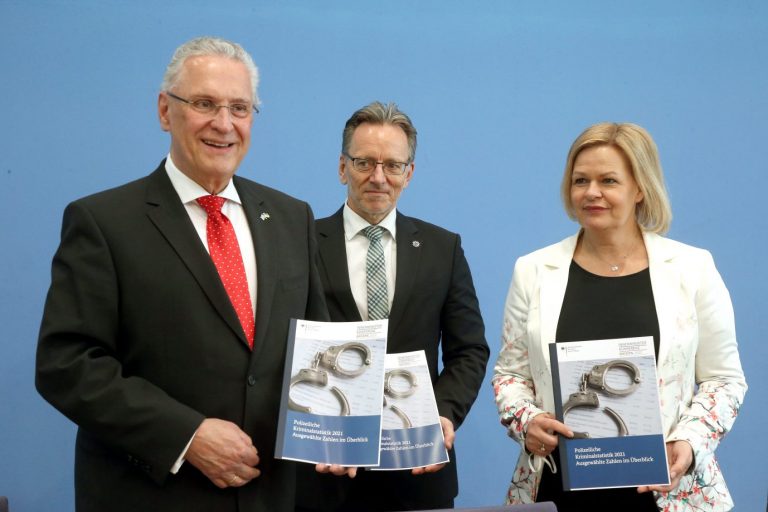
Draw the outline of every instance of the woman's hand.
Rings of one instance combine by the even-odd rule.
[[[530,421],[525,438],[525,446],[528,451],[534,454],[544,457],[550,454],[558,446],[558,433],[572,439],[574,433],[563,423],[555,419],[551,413],[544,413],[536,416]]]
[[[639,493],[654,491],[659,492],[669,492],[677,488],[680,482],[681,477],[686,474],[693,461],[693,451],[691,446],[687,441],[679,440],[666,443],[667,458],[669,465],[670,485],[641,486],[637,489]]]

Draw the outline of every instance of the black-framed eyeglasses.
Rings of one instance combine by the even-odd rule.
[[[254,111],[257,115],[260,112],[256,106],[248,103],[234,103],[230,105],[217,105],[212,100],[206,99],[190,100],[183,98],[168,91],[164,91],[168,96],[178,101],[188,104],[194,111],[207,115],[216,115],[221,108],[225,108],[229,110],[232,116],[239,118],[248,118]]]
[[[356,158],[344,152],[344,156],[348,158],[352,163],[352,167],[356,172],[366,173],[374,171],[376,167],[380,164],[385,175],[400,176],[404,174],[409,163],[410,162],[401,162],[389,160],[383,161],[376,161],[375,159],[367,158]]]

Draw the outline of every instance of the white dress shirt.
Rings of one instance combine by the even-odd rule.
[[[351,209],[345,201],[343,212],[343,218],[348,269],[351,290],[362,319],[368,321],[367,291],[366,280],[366,259],[370,241],[361,231],[371,224]],[[394,209],[376,225],[385,229],[381,240],[385,261],[388,301],[389,309],[391,310],[395,289],[396,273],[396,209]]]
[[[255,316],[256,305],[257,273],[255,251],[252,236],[242,204],[234,184],[231,179],[227,187],[217,195],[226,199],[222,207],[222,213],[230,220],[235,232],[242,257],[248,285],[252,308]],[[202,196],[211,194],[178,169],[173,162],[169,153],[165,167],[172,184],[184,205],[191,220],[205,248],[209,251],[207,239],[207,212],[195,201]]]
[[[226,199],[222,207],[222,212],[230,221],[234,229],[243,260],[252,308],[255,316],[257,280],[255,251],[252,236],[243,207],[236,189],[231,179],[226,188],[218,195]],[[166,160],[165,168],[172,185],[180,198],[206,250],[210,252],[207,239],[207,212],[195,201],[202,196],[211,194],[178,169],[173,162],[169,153]],[[176,474],[184,463],[186,454],[196,433],[196,431],[169,472]]]

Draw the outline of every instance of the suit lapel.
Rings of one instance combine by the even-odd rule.
[[[329,218],[320,220],[317,224],[318,244],[321,267],[325,274],[324,282],[326,294],[331,295],[338,304],[345,319],[361,321],[362,319],[351,291],[346,253],[346,246],[343,219],[343,207]]]
[[[549,354],[548,345],[556,341],[556,331],[567,285],[570,264],[578,236],[574,236],[552,247],[552,252],[546,255],[541,269],[542,275],[540,294],[540,309],[541,341],[543,353],[547,359]]]
[[[389,332],[393,332],[394,328],[399,324],[407,310],[407,307],[420,266],[422,252],[420,248],[423,241],[419,239],[419,232],[414,222],[409,218],[398,212],[396,218],[397,240],[397,263],[395,291],[392,306],[389,317]]]
[[[149,176],[146,199],[148,217],[172,247],[192,274],[217,311],[235,333],[247,344],[242,328],[213,263],[199,238],[184,206],[181,202],[166,173],[163,162],[157,170]]]
[[[265,347],[265,337],[268,330],[272,306],[274,302],[273,298],[277,284],[275,277],[278,273],[274,267],[277,263],[273,248],[278,241],[277,235],[274,231],[276,224],[269,221],[269,205],[258,194],[256,189],[235,177],[234,182],[240,196],[253,239],[257,266],[257,293],[256,316],[255,320],[256,328],[253,351],[253,355],[257,356]]]
[[[677,324],[676,317],[678,312],[680,301],[677,291],[681,289],[681,282],[680,273],[676,271],[670,263],[674,256],[674,252],[670,251],[665,239],[655,234],[644,233],[646,249],[648,254],[651,283],[659,327],[659,345],[658,364],[662,362],[666,356],[669,346],[668,341],[675,339]]]

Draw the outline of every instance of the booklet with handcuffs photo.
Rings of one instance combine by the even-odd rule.
[[[447,462],[449,458],[445,447],[443,435],[425,352],[421,350],[413,352],[386,354],[383,401],[381,451],[380,466],[369,469],[381,470],[393,470],[408,469]]]
[[[381,397],[384,389],[384,371],[388,322],[384,320],[357,322],[319,322],[291,319],[278,426],[276,458],[313,463],[338,464],[346,466],[378,466],[382,413]]]
[[[549,345],[552,370],[556,417],[575,433],[572,439],[561,436],[559,441],[563,486],[564,490],[578,490],[615,487],[633,487],[643,485],[670,484],[658,391],[653,337],[645,337],[554,343]]]

